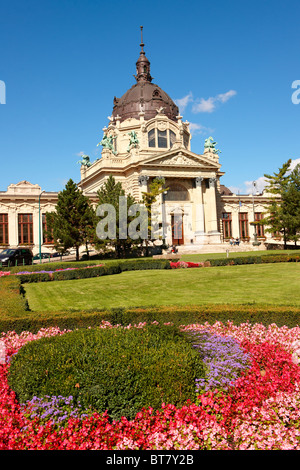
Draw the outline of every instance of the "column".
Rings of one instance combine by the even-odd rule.
[[[37,248],[39,251],[39,212],[38,208],[34,207],[32,211],[33,217],[33,249]],[[42,232],[42,208],[40,212],[41,222],[41,234]],[[42,235],[41,237],[41,245],[42,243]]]
[[[9,208],[8,211],[8,231],[9,243],[10,247],[17,247],[18,245],[18,215],[16,211],[16,210],[15,206],[14,208]]]
[[[202,186],[203,177],[196,177],[195,179],[194,198],[195,207],[194,211],[195,231],[194,236],[195,234],[195,243],[199,244],[203,243],[203,238],[205,234],[204,210]]]
[[[207,219],[208,223],[207,232],[209,236],[210,243],[221,243],[221,235],[218,229],[217,212],[216,189],[216,184],[217,180],[214,176],[209,179],[209,186],[206,192],[207,214]]]
[[[238,238],[240,237],[239,220],[239,206],[232,210],[232,234],[233,238]]]

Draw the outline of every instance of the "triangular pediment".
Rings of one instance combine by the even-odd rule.
[[[213,161],[205,156],[196,154],[184,148],[179,148],[181,149],[176,149],[157,155],[149,157],[142,161],[141,163],[146,166],[153,166],[153,165],[161,167],[182,167],[207,168],[211,168],[218,169],[222,166],[216,161]]]

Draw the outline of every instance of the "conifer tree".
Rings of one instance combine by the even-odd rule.
[[[284,248],[288,247],[286,242],[292,240],[296,242],[299,238],[300,226],[300,174],[299,165],[291,172],[291,158],[279,169],[278,173],[271,175],[266,174],[264,175],[267,180],[267,184],[266,191],[272,195],[266,208],[267,214],[261,223],[266,225],[266,231],[272,233],[279,232],[283,234],[284,244]]]
[[[70,248],[75,248],[76,252],[76,260],[79,260],[79,247],[93,241],[95,230],[95,213],[89,200],[82,192],[71,178],[67,183],[64,190],[59,193],[55,211],[46,214],[47,230],[47,235],[51,235],[56,250],[61,253]]]
[[[111,174],[97,193],[98,197],[98,208],[106,204],[114,207],[114,214],[107,213],[105,212],[101,215],[102,219],[98,218],[98,213],[96,208],[97,221],[104,220],[109,226],[110,222],[115,226],[115,233],[113,238],[108,236],[102,239],[98,239],[96,243],[98,248],[109,245],[115,248],[116,256],[119,258],[125,256],[133,245],[141,244],[141,238],[133,239],[128,234],[128,227],[133,218],[134,217],[128,216],[128,209],[133,205],[137,203],[131,194],[125,195],[125,191],[120,182],[116,182],[114,177]],[[120,207],[120,197],[121,197],[124,207]],[[121,217],[122,221],[120,223],[120,214],[123,210]],[[125,218],[125,224],[124,221],[124,216]]]
[[[288,185],[282,197],[283,199],[284,209],[286,213],[287,225],[287,231],[288,229],[287,238],[289,240],[294,241],[295,246],[300,237],[300,164],[298,164],[290,174],[290,180]]]

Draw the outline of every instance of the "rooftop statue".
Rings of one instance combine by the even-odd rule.
[[[136,148],[139,143],[139,141],[135,132],[136,131],[132,131],[127,134],[130,136],[129,146],[128,144],[127,152],[129,152],[131,148],[132,147]]]
[[[204,148],[206,149],[210,149],[213,153],[217,154],[222,152],[220,150],[215,148],[215,147],[217,144],[218,143],[214,141],[213,137],[210,136],[208,139],[205,139]]]
[[[117,152],[114,150],[113,145],[113,140],[116,139],[116,136],[107,136],[105,133],[100,143],[97,144],[97,146],[102,145],[103,147],[103,148],[111,150],[114,155],[116,155]]]
[[[81,160],[76,163],[80,163],[81,165],[82,166],[89,167],[91,166],[90,157],[87,155],[82,155],[82,160]]]

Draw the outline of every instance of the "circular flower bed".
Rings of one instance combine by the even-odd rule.
[[[36,335],[25,331],[20,336],[13,332],[2,334],[2,343],[0,367],[0,450],[82,450],[87,449],[100,450],[127,449],[146,450],[159,449],[198,450],[202,449],[223,450],[251,450],[300,449],[300,370],[299,365],[300,328],[278,327],[272,324],[267,328],[260,324],[243,324],[239,326],[217,322],[213,325],[189,325],[181,328],[194,336],[194,347],[198,347],[207,368],[207,381],[198,385],[198,397],[180,408],[164,403],[161,410],[143,409],[130,421],[125,418],[113,421],[106,413],[100,414],[72,407],[72,397],[49,397],[42,401],[36,398],[25,404],[18,404],[14,392],[8,387],[9,358],[27,342],[43,337],[66,333],[56,328],[42,329]],[[103,323],[100,327],[111,328],[110,323]]]

